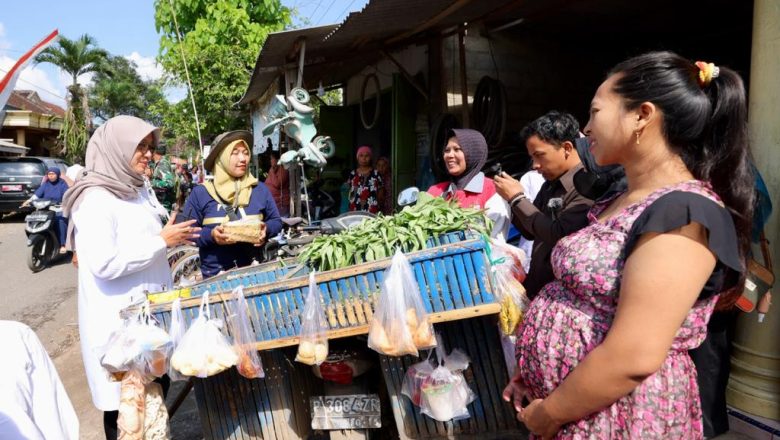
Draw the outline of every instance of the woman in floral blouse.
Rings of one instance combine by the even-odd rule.
[[[372,165],[372,152],[370,147],[366,146],[361,146],[357,152],[358,167],[350,173],[348,181],[350,186],[349,195],[349,211],[366,211],[375,214],[379,212],[384,200],[384,187],[382,177]]]

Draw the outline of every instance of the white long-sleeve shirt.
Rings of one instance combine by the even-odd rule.
[[[140,190],[137,199],[124,201],[101,189],[94,189],[86,194],[77,210],[71,216],[75,226],[75,246],[79,262],[79,294],[78,299],[79,327],[83,360],[94,404],[101,411],[118,410],[120,388],[119,383],[109,381],[107,374],[100,364],[102,350],[112,332],[121,326],[122,321],[118,313],[130,304],[145,298],[145,291],[158,291],[164,287],[169,288],[173,285],[166,257],[166,243],[160,235],[162,224],[155,206],[149,199],[146,191]]]
[[[4,355],[0,366],[0,438],[6,440],[39,440],[50,439],[77,440],[79,436],[79,421],[52,361],[35,333],[27,326],[21,323],[12,321],[0,321],[0,351]]]

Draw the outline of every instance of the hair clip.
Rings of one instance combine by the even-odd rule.
[[[715,77],[716,78],[719,76],[720,70],[714,63],[709,63],[701,61],[698,61],[694,63],[699,69],[698,78],[698,82],[701,87],[707,87]]]

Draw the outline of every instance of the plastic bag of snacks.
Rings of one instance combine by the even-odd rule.
[[[166,331],[159,327],[149,311],[149,304],[147,301],[143,306],[139,314],[124,323],[122,327],[113,333],[104,349],[104,353],[100,362],[109,373],[117,373],[135,370],[143,374],[159,377],[165,374],[168,369],[168,362],[172,349],[171,339]]]
[[[171,323],[169,327],[169,335],[171,338],[173,352],[175,352],[179,345],[186,331],[186,324],[181,309],[181,298],[177,298],[172,302],[171,313]],[[171,380],[176,381],[186,380],[188,378],[169,365],[168,374]]]
[[[315,273],[314,271],[309,274],[309,290],[305,302],[304,310],[301,319],[303,325],[301,329],[300,340],[297,354],[295,360],[308,365],[320,365],[328,358],[328,340],[326,332],[328,328],[326,323],[325,310],[321,302],[321,295],[317,284],[315,280]]]
[[[221,332],[222,322],[217,319],[211,319],[208,305],[209,292],[204,292],[200,307],[199,316],[185,333],[171,359],[171,366],[185,376],[195,376],[203,378],[217,374],[235,365],[238,360],[238,356],[226,337]]]
[[[368,343],[369,347],[380,353],[391,356],[418,355],[418,349],[424,349],[436,346],[436,339],[433,332],[433,326],[430,324],[412,268],[406,257],[401,251],[397,250],[392,260],[391,266],[385,271],[379,300],[370,325]]]
[[[407,370],[404,377],[402,385],[402,394],[406,395],[412,402],[416,406],[420,407],[422,397],[421,395],[423,383],[429,378],[435,367],[430,358],[433,350],[430,350],[428,356],[424,361],[411,365]]]
[[[420,405],[421,413],[439,421],[458,420],[470,417],[467,406],[476,399],[476,395],[469,387],[462,373],[468,366],[470,360],[466,354],[457,348],[447,356],[441,356],[442,350],[436,349],[440,360],[439,364],[421,384],[421,400]]]
[[[239,374],[248,379],[263,378],[264,374],[262,363],[255,345],[257,341],[257,337],[250,323],[249,309],[244,295],[242,286],[238,286],[232,292],[232,298],[227,305],[229,313],[228,324],[234,339],[234,347],[239,357],[237,367]]]
[[[499,326],[502,334],[506,336],[514,335],[518,326],[522,321],[523,315],[528,306],[528,301],[525,289],[521,283],[525,278],[521,257],[525,255],[522,250],[492,239],[491,244],[491,273],[493,277],[494,292],[501,307],[499,315]]]

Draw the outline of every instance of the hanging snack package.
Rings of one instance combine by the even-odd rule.
[[[111,334],[105,346],[96,350],[96,353],[104,369],[113,376],[114,380],[121,380],[121,374],[130,370],[134,362],[140,354],[140,349],[134,338],[134,333],[133,328],[139,325],[140,314],[124,320],[121,326]]]
[[[503,335],[508,336],[514,335],[518,326],[522,321],[523,315],[529,303],[524,286],[521,283],[525,278],[521,257],[524,257],[524,252],[520,249],[496,240],[491,240],[490,246],[491,270],[495,293],[501,307],[499,314],[499,326]]]
[[[235,365],[238,360],[238,356],[226,337],[219,331],[223,323],[217,319],[210,319],[210,312],[208,306],[209,293],[205,292],[202,298],[199,315],[183,336],[171,359],[171,364],[174,369],[187,376],[195,376],[203,378],[215,375]]]
[[[243,292],[243,286],[238,285],[232,292],[232,298],[227,304],[229,315],[227,321],[234,340],[234,347],[239,357],[237,367],[239,374],[248,379],[264,378],[264,370],[256,347],[257,337],[250,323],[249,308]]]
[[[177,298],[172,302],[171,313],[171,323],[169,327],[169,336],[171,337],[172,347],[172,352],[175,352],[181,341],[186,331],[186,324],[181,309],[181,298]],[[180,373],[169,364],[168,375],[172,381],[180,381],[185,380],[188,378]]]
[[[520,283],[524,282],[527,275],[524,268],[529,258],[523,250],[515,246],[508,244],[503,239],[490,239],[490,253],[494,265],[498,262]]]
[[[132,328],[135,334],[134,338],[139,349],[140,354],[136,360],[134,367],[146,375],[150,375],[156,377],[160,377],[167,373],[169,368],[169,361],[172,351],[172,342],[170,337],[166,331],[158,326],[157,323],[151,315],[148,300],[142,308],[141,318],[139,324]]]
[[[429,378],[435,367],[430,358],[430,353],[434,352],[431,350],[427,359],[421,362],[411,365],[407,370],[404,377],[402,385],[402,394],[406,395],[411,400],[414,405],[419,407],[421,404],[421,391],[423,383]]]
[[[369,347],[380,353],[390,356],[418,355],[418,349],[425,349],[435,347],[436,341],[432,324],[430,324],[412,268],[406,257],[401,251],[397,250],[392,260],[391,266],[385,271],[379,300],[370,326],[368,343]]]
[[[476,397],[468,386],[462,373],[458,372],[453,372],[443,366],[438,366],[431,374],[422,385],[421,402],[421,413],[439,421],[459,420],[469,418],[468,404],[474,401]]]
[[[303,324],[301,329],[300,340],[297,354],[295,360],[308,365],[320,365],[328,358],[328,344],[327,331],[328,327],[326,323],[325,310],[321,302],[321,294],[315,279],[315,273],[314,271],[309,274],[309,290],[305,302],[303,314],[301,319]]]

